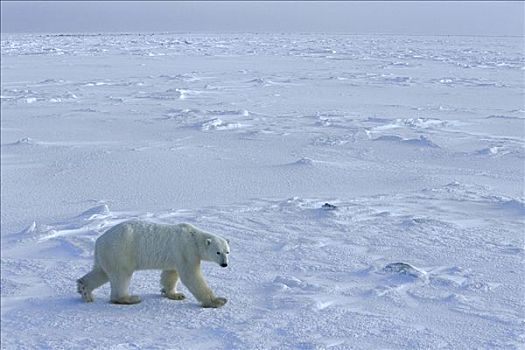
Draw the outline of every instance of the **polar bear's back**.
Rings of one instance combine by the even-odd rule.
[[[111,269],[111,265],[126,266],[133,270],[144,269],[161,269],[175,266],[182,252],[181,248],[190,246],[186,241],[191,238],[187,228],[191,226],[186,224],[172,225],[166,225],[140,221],[128,221],[114,226],[97,239],[95,247],[95,262],[99,264],[104,270]]]

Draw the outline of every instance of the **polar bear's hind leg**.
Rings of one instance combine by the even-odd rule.
[[[82,279],[84,278],[81,278],[77,280],[77,292],[80,294],[82,299],[86,302],[93,302],[94,300],[93,296],[91,292],[87,290],[85,283],[86,282]]]
[[[87,274],[81,278],[77,280],[77,291],[85,302],[93,302],[94,299],[92,293],[93,290],[108,282],[108,277],[106,273],[99,267],[94,267],[94,269]]]
[[[161,290],[161,294],[166,297],[173,300],[181,300],[185,299],[185,294],[176,292],[176,287],[178,280],[178,274],[176,270],[163,270],[161,274],[161,279],[160,281],[162,289]]]
[[[111,287],[111,302],[117,304],[128,304],[126,305],[141,303],[141,298],[136,295],[129,295],[129,287],[132,275],[132,273],[128,274],[114,274],[109,276]]]

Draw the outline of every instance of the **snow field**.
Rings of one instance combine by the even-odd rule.
[[[524,166],[523,44],[516,38],[231,34],[191,34],[109,35],[2,35],[1,250],[2,349],[99,349],[317,349],[524,348]],[[91,269],[95,239],[112,225],[134,218],[165,223],[187,222],[231,240],[231,265],[226,269],[203,263],[204,273],[212,289],[229,300],[221,310],[201,309],[186,289],[187,300],[175,301],[160,297],[159,271],[140,271],[134,274],[131,291],[142,296],[142,303],[132,306],[109,305],[109,284],[95,291],[95,303],[84,304],[76,292],[75,280]]]

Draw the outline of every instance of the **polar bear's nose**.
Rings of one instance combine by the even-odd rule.
[[[223,267],[227,267],[229,265],[227,263],[223,263],[219,266]]]

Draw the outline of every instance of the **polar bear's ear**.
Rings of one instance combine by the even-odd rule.
[[[206,244],[208,247],[211,243],[211,239],[206,239]]]
[[[230,241],[229,238],[228,240],[227,238],[226,241],[229,245]]]

